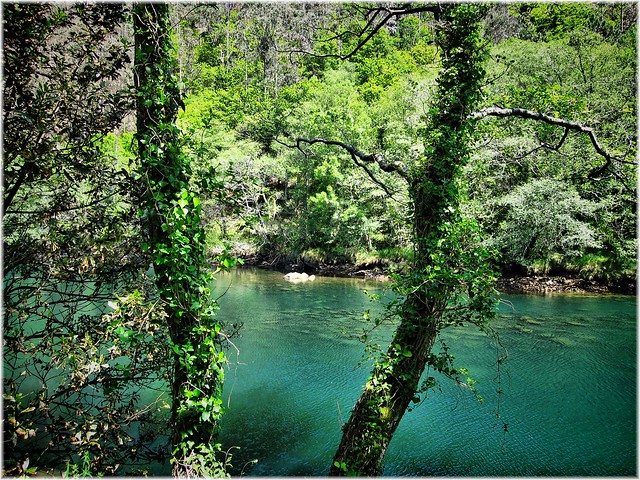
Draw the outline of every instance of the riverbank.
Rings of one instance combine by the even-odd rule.
[[[576,277],[569,276],[519,275],[506,273],[497,281],[497,289],[502,292],[509,293],[547,294],[554,293],[581,293],[637,295],[636,284],[631,280],[608,283]],[[381,266],[367,266],[348,264],[326,264],[320,263],[313,265],[302,262],[297,263],[289,262],[270,263],[265,261],[251,261],[251,259],[245,259],[245,265],[255,267],[284,272],[304,272],[318,276],[360,278],[377,281],[385,282],[390,280],[388,270]]]
[[[507,293],[530,293],[537,294],[560,293],[581,293],[614,294],[636,295],[636,286],[634,282],[603,283],[598,281],[566,276],[535,276],[505,275],[498,280],[497,285],[498,290]]]

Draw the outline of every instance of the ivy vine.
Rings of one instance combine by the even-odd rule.
[[[386,317],[399,318],[400,322],[387,352],[376,361],[371,375],[344,431],[330,473],[336,475],[376,475],[380,473],[386,449],[402,416],[412,403],[420,402],[421,395],[436,385],[435,377],[429,376],[420,385],[420,379],[425,368],[432,368],[466,386],[478,397],[473,380],[466,369],[454,367],[452,355],[444,342],[439,353],[430,353],[442,329],[448,326],[472,323],[489,333],[488,321],[494,316],[495,273],[491,260],[492,253],[480,246],[481,234],[477,225],[460,212],[459,178],[475,134],[473,125],[467,118],[479,99],[483,68],[484,53],[477,21],[487,6],[471,4],[447,4],[436,9],[436,41],[441,50],[441,68],[437,81],[437,89],[429,110],[422,135],[425,153],[410,166],[408,174],[410,198],[413,204],[413,260],[407,272],[396,277],[392,288],[398,300],[389,304]]]
[[[216,459],[221,445],[215,442],[219,420],[224,411],[221,398],[226,357],[222,348],[223,326],[215,314],[217,303],[211,299],[209,286],[214,278],[205,256],[205,233],[201,223],[201,204],[189,181],[192,174],[190,159],[182,153],[180,132],[175,123],[178,109],[181,105],[178,80],[175,70],[175,52],[172,40],[168,3],[135,4],[133,9],[136,45],[135,54],[135,68],[137,95],[137,110],[138,174],[144,187],[141,203],[140,215],[147,225],[148,237],[142,246],[152,260],[158,295],[166,312],[174,363],[172,390],[172,447],[174,476],[219,476],[225,472],[224,465]],[[226,258],[222,264],[231,267],[234,262]]]

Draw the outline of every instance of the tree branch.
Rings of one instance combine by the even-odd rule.
[[[397,173],[406,180],[407,179],[408,171],[407,167],[401,162],[397,161],[393,162],[388,162],[382,154],[365,154],[352,145],[343,142],[318,138],[309,139],[303,138],[296,138],[296,148],[301,149],[300,144],[305,143],[311,145],[318,143],[335,146],[337,146],[349,152],[356,163],[358,159],[363,162],[368,163],[377,163],[380,169],[389,173],[393,172]]]
[[[605,170],[609,167],[614,159],[619,160],[608,153],[599,142],[594,129],[577,122],[567,120],[555,117],[542,113],[520,108],[511,108],[489,107],[469,115],[467,119],[481,119],[488,116],[492,116],[504,118],[509,117],[516,117],[541,121],[548,124],[563,127],[565,131],[562,138],[558,144],[554,147],[543,143],[544,147],[558,151],[564,142],[570,130],[585,134],[588,136],[597,154],[601,156],[605,159],[605,164],[597,169],[592,170],[588,177],[595,178],[603,174]]]
[[[341,60],[346,60],[354,56],[391,18],[418,13],[427,12],[435,12],[438,4],[417,6],[411,6],[411,4],[406,4],[400,8],[380,7],[366,10],[367,23],[358,33],[349,31],[340,32],[324,40],[325,41],[330,41],[350,35],[363,39],[347,54],[317,54],[309,51],[301,50],[284,50],[281,52],[290,54],[297,53],[322,58],[337,58]],[[378,23],[375,23],[375,19],[382,13],[387,13]]]
[[[276,139],[277,142],[289,148],[296,148],[305,155],[308,153],[302,149],[302,144],[313,145],[319,143],[326,145],[335,146],[339,147],[348,152],[356,165],[364,170],[371,179],[377,184],[392,198],[393,194],[384,183],[377,179],[374,174],[370,171],[366,164],[376,163],[382,171],[389,172],[394,172],[401,176],[403,179],[408,180],[408,168],[401,162],[397,161],[393,162],[389,162],[380,154],[367,154],[359,150],[352,145],[340,141],[317,138],[308,139],[300,137],[295,140],[295,145],[289,144]]]

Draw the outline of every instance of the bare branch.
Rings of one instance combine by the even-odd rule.
[[[294,144],[288,144],[276,139],[277,142],[289,148],[296,148],[305,155],[307,154],[302,147],[302,144],[313,145],[319,143],[326,145],[335,146],[339,147],[348,152],[351,156],[354,163],[365,171],[372,181],[379,185],[391,198],[393,194],[385,184],[376,178],[374,174],[369,169],[366,164],[376,163],[382,171],[389,172],[394,172],[401,176],[403,179],[408,180],[408,168],[401,162],[397,161],[393,162],[389,162],[380,154],[367,154],[359,150],[352,145],[338,141],[319,138],[305,139],[307,138],[296,138]]]
[[[564,142],[570,130],[585,134],[588,136],[597,154],[601,156],[605,159],[606,163],[602,166],[594,170],[589,174],[589,178],[596,178],[603,174],[605,170],[609,167],[614,159],[619,160],[607,152],[599,142],[594,129],[577,122],[550,116],[546,114],[520,108],[511,108],[489,107],[469,115],[468,119],[481,119],[488,116],[492,116],[504,118],[509,117],[516,117],[541,121],[548,124],[563,127],[565,131],[563,136],[559,143],[555,147],[545,144],[541,146],[558,151]]]
[[[567,128],[566,127],[563,135],[560,141],[553,149],[557,151],[560,149],[567,137],[569,132],[569,129]]]
[[[407,167],[401,162],[397,161],[393,162],[388,162],[382,154],[365,154],[353,146],[340,141],[330,140],[319,138],[308,139],[302,138],[298,138],[296,141],[296,148],[301,149],[300,144],[304,143],[311,145],[318,143],[329,145],[337,146],[349,152],[354,160],[359,160],[366,163],[377,163],[381,170],[388,172],[395,172],[407,180],[408,171]]]
[[[357,157],[352,154],[352,159],[356,165],[364,170],[372,181],[381,187],[385,192],[390,197],[395,199],[394,194],[395,192],[391,192],[387,186],[382,182],[375,177],[365,164],[361,163],[357,160]]]
[[[367,22],[359,32],[346,31],[338,33],[324,40],[329,41],[342,38],[351,35],[362,39],[351,51],[346,54],[319,54],[304,50],[299,49],[289,50],[282,50],[282,53],[310,55],[319,58],[337,58],[341,60],[346,60],[352,57],[384,26],[393,18],[413,14],[425,12],[436,12],[437,5],[433,5],[411,6],[411,4],[407,4],[399,8],[380,7],[366,10]],[[375,20],[383,13],[387,14],[376,24]]]

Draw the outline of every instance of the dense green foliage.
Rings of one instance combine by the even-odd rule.
[[[206,147],[200,160],[232,175],[231,203],[204,199],[209,242],[214,251],[230,241],[237,253],[274,263],[351,262],[362,265],[387,264],[405,260],[412,247],[404,213],[408,210],[406,187],[397,174],[382,172],[377,164],[358,166],[347,152],[322,143],[293,149],[291,139],[302,137],[338,140],[402,163],[425,146],[420,135],[439,62],[428,14],[399,17],[395,28],[383,28],[354,54],[341,61],[327,54],[346,54],[361,40],[353,35],[330,35],[345,18],[354,23],[359,6],[344,4],[322,19],[313,37],[298,27],[303,18],[317,21],[325,6],[292,7],[269,14],[256,6],[236,5],[209,9],[207,23],[184,19],[184,44],[196,45],[193,82],[186,79],[190,93],[179,123]],[[571,133],[555,151],[564,133],[561,128],[521,119],[486,119],[478,126],[481,135],[461,182],[466,195],[463,207],[493,235],[491,242],[502,254],[501,264],[508,269],[543,272],[553,268],[611,281],[635,275],[635,44],[634,9],[627,6],[523,4],[516,7],[494,6],[486,22],[487,34],[496,40],[487,63],[487,84],[482,87],[484,105],[526,108],[596,127],[601,141],[619,161],[595,178],[589,175],[604,163],[584,135]],[[514,256],[512,243],[523,242],[530,231],[509,229],[509,195],[519,186],[545,179],[556,180],[594,207],[593,213],[579,220],[592,239],[568,249],[551,239],[549,249]],[[281,26],[284,18],[295,17],[290,31],[265,29],[266,16]],[[576,269],[576,259],[586,254],[595,262]],[[317,56],[299,54],[313,49]]]
[[[581,28],[554,34],[552,41],[540,42],[515,38],[505,40],[493,48],[495,61],[489,64],[489,72],[498,79],[487,88],[488,101],[501,106],[527,108],[597,127],[602,142],[619,160],[611,168],[593,175],[604,163],[585,136],[571,133],[563,140],[563,129],[541,123],[516,119],[497,120],[486,126],[488,145],[479,150],[468,169],[470,206],[495,236],[493,240],[503,252],[503,262],[534,268],[541,265],[563,267],[588,276],[594,275],[602,280],[614,280],[622,276],[633,278],[635,274],[635,222],[636,88],[635,29],[631,28],[608,40],[596,31]],[[576,192],[575,200],[563,214],[577,219],[582,230],[581,240],[552,237],[563,232],[551,229],[537,232],[535,223],[521,221],[521,227],[514,229],[508,217],[514,215],[514,194],[528,191],[547,202],[563,202],[563,191]],[[514,245],[529,241],[535,236],[550,248],[515,253]],[[539,202],[533,201],[518,213],[521,219],[545,216]],[[595,255],[601,260],[583,269],[570,266],[583,255]],[[556,181],[557,188],[540,189],[546,182]],[[583,216],[581,204],[590,206]],[[576,12],[582,12],[585,5],[576,6]],[[574,224],[565,226],[570,230],[578,227]],[[575,247],[567,249],[567,241]]]
[[[108,304],[120,294],[122,304],[130,303],[148,287],[142,275],[148,266],[139,244],[141,227],[136,219],[137,183],[112,158],[97,147],[105,135],[118,127],[133,103],[127,88],[128,45],[118,33],[128,20],[122,4],[82,6],[14,3],[4,5],[3,166],[3,407],[3,471],[15,475],[38,472],[42,467],[64,469],[65,462],[77,463],[87,458],[93,472],[114,473],[120,465],[145,464],[158,453],[149,438],[163,438],[154,427],[153,417],[167,399],[161,394],[145,413],[139,409],[142,391],[150,391],[167,373],[166,335],[154,325],[158,310],[137,318],[103,315],[112,311]],[[133,282],[139,289],[133,296],[123,294]]]
[[[84,471],[108,473],[145,473],[151,462],[163,462],[172,453],[167,444],[192,440],[186,425],[193,420],[190,408],[207,424],[206,449],[220,410],[219,394],[224,356],[217,351],[221,328],[211,315],[208,262],[204,255],[204,233],[199,221],[199,205],[185,175],[186,159],[179,155],[179,135],[175,125],[175,95],[162,68],[171,68],[171,36],[161,37],[169,65],[142,64],[147,52],[140,51],[135,63],[157,70],[149,77],[157,89],[132,89],[133,72],[125,70],[133,55],[129,11],[122,5],[63,6],[10,4],[4,7],[5,33],[3,246],[4,428],[4,473],[21,474],[66,470],[74,472],[82,461]],[[194,359],[189,342],[199,348],[206,360],[194,366],[189,381],[214,393],[192,401],[172,401],[167,384],[182,390],[171,357]],[[122,142],[121,125],[135,104],[135,93],[151,124],[148,129],[139,128],[137,137],[144,148]],[[184,464],[191,458],[202,462],[200,473],[217,465],[187,443],[177,456]],[[176,341],[176,318],[182,310],[192,313],[181,328],[194,338]],[[165,410],[173,405],[174,416],[190,416],[168,432]],[[154,36],[163,25],[151,25],[150,45],[156,45]],[[150,282],[149,265],[155,264],[157,285]],[[176,284],[187,291],[179,299]],[[156,125],[160,111],[165,121]],[[199,251],[200,265],[193,264]],[[200,183],[213,183],[207,176]],[[202,366],[212,365],[213,373]],[[167,158],[178,159],[165,165]]]
[[[3,143],[3,271],[4,473],[33,474],[43,467],[71,472],[145,473],[135,468],[175,455],[176,474],[224,473],[214,459],[225,359],[220,347],[228,339],[208,293],[213,261],[226,268],[235,264],[228,253],[271,265],[312,269],[326,263],[353,263],[360,267],[384,266],[397,273],[389,315],[406,321],[386,354],[381,354],[370,381],[375,394],[385,396],[391,370],[417,371],[420,361],[464,383],[467,371],[453,366],[446,346],[434,354],[428,341],[421,361],[413,344],[417,318],[432,318],[435,329],[470,322],[485,326],[496,265],[506,272],[569,273],[611,282],[636,279],[637,5],[630,3],[499,4],[490,7],[483,21],[486,60],[474,32],[467,44],[451,47],[431,5],[381,8],[365,4],[188,4],[127,7],[119,4],[66,5],[6,3],[3,7],[4,26]],[[471,110],[487,107],[522,108],[593,128],[607,156],[598,151],[586,134],[532,118],[484,118],[467,123]],[[383,427],[404,408],[389,401],[376,406],[377,426]],[[444,20],[461,29],[475,22],[475,13],[463,6]],[[362,467],[338,458],[338,473]],[[165,409],[171,412],[173,432],[167,432]],[[433,385],[429,375],[426,382],[407,398]],[[373,443],[378,462],[386,447]],[[158,390],[152,402],[141,394]],[[386,14],[384,25],[371,31]],[[468,16],[457,25],[455,15]]]

